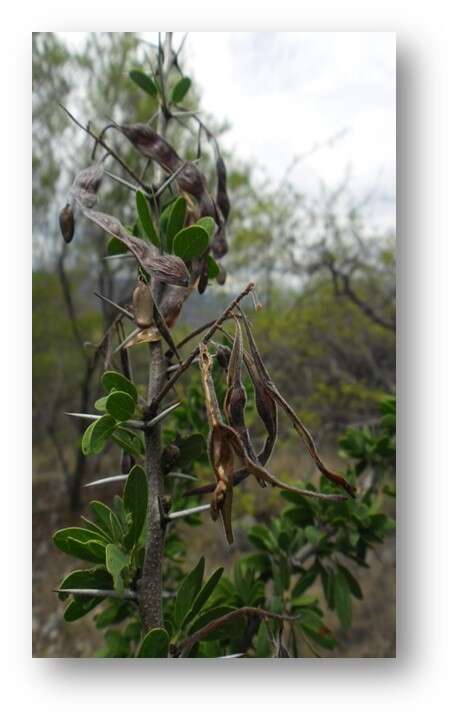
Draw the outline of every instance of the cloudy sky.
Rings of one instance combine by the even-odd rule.
[[[187,35],[184,53],[187,67],[200,84],[204,108],[220,120],[229,120],[231,127],[223,142],[245,159],[249,159],[265,169],[274,180],[280,179],[295,156],[306,154],[293,170],[292,180],[302,190],[310,192],[319,178],[330,186],[343,180],[346,173],[350,173],[350,188],[355,198],[362,198],[373,188],[375,195],[369,207],[370,222],[382,228],[395,224],[396,125],[395,86],[395,33],[314,32],[310,33],[284,32],[192,32]],[[78,43],[80,33],[65,33],[68,40]],[[175,33],[174,45],[178,45],[184,33]],[[325,145],[327,140],[342,135],[332,146]],[[142,33],[151,40],[153,33]]]
[[[232,125],[225,142],[245,158],[250,158],[265,167],[272,177],[279,178],[296,155],[307,154],[295,168],[292,178],[301,189],[309,191],[315,179],[321,178],[329,184],[339,183],[349,170],[351,189],[359,198],[372,188],[377,190],[369,211],[378,225],[394,225],[395,201],[396,144],[395,33],[301,33],[291,32],[221,33],[189,33],[186,42],[186,55],[203,92],[203,106],[220,119],[228,119]],[[331,148],[324,145],[327,140],[344,133]]]

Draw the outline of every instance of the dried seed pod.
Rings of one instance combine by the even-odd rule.
[[[162,453],[161,460],[161,465],[163,473],[166,474],[172,470],[176,465],[179,459],[180,455],[180,450],[178,446],[174,444],[168,444],[164,449]]]
[[[355,490],[344,477],[335,471],[328,468],[322,460],[316,448],[312,435],[289,404],[280,393],[270,377],[258,350],[248,322],[243,312],[242,317],[245,327],[249,344],[252,361],[248,367],[250,372],[252,366],[263,389],[263,394],[262,398],[267,405],[267,395],[272,398],[273,402],[281,406],[291,421],[294,427],[303,441],[310,455],[314,461],[319,471],[334,484],[343,488],[351,497],[355,497]]]
[[[169,172],[173,172],[179,168],[182,162],[180,158],[172,146],[149,126],[142,123],[131,124],[133,125],[116,126],[142,155],[156,162]]]
[[[227,273],[225,269],[221,266],[220,267],[219,273],[216,279],[217,283],[221,286],[225,284],[227,276]]]
[[[227,371],[231,355],[231,351],[227,346],[219,345],[216,352],[216,358],[220,366]]]
[[[70,243],[73,237],[75,228],[75,223],[73,210],[71,204],[67,204],[61,211],[59,217],[59,222],[62,235],[66,243]]]
[[[219,156],[216,163],[217,181],[217,192],[216,201],[225,221],[227,221],[230,210],[230,201],[227,192],[227,175],[225,163],[221,156]]]
[[[144,343],[149,343],[161,340],[161,336],[157,328],[153,326],[145,329],[141,329],[137,334],[129,338],[124,345],[124,348],[127,349],[139,344]]]
[[[142,239],[132,235],[124,228],[118,219],[107,214],[95,211],[82,207],[84,215],[109,234],[116,237],[124,243],[135,257],[139,263],[148,273],[153,275],[159,281],[168,284],[187,287],[191,279],[185,263],[179,257],[166,254],[162,256],[158,255],[153,246]]]
[[[206,346],[200,344],[199,363],[208,421],[210,431],[208,441],[208,452],[211,465],[215,476],[216,482],[211,505],[211,517],[216,520],[220,513],[229,545],[233,542],[232,524],[231,516],[232,510],[232,497],[233,493],[232,480],[234,468],[232,446],[229,442],[227,427],[222,422],[222,418],[216,395],[211,372],[212,366],[212,359]]]
[[[101,185],[104,175],[104,169],[102,161],[84,169],[77,174],[72,185],[69,198],[77,200],[80,205],[86,208],[93,208],[97,202],[97,193]]]
[[[199,294],[203,294],[208,286],[208,266],[207,259],[205,256],[201,261],[201,270],[197,287]]]
[[[133,292],[133,310],[136,323],[140,328],[148,328],[152,326],[154,322],[153,307],[153,301],[151,292],[147,284],[139,278],[138,282]]]
[[[165,322],[169,328],[173,327],[181,311],[183,305],[194,289],[193,284],[185,288],[174,286],[169,286],[166,288],[160,303],[160,311]]]
[[[227,376],[227,391],[224,402],[224,410],[230,426],[236,431],[248,456],[254,461],[256,461],[256,455],[253,447],[248,429],[245,422],[246,392],[242,380],[243,356],[243,343],[242,334],[239,322],[235,318],[236,330],[232,351],[230,357]],[[266,485],[262,480],[258,479],[258,483],[265,488]]]
[[[210,245],[210,248],[214,258],[219,259],[226,255],[228,252],[229,248],[225,234],[224,226],[221,226],[217,231]]]

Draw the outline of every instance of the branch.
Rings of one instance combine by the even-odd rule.
[[[204,638],[210,633],[218,628],[239,617],[245,616],[252,617],[258,617],[262,619],[273,619],[281,621],[295,621],[298,617],[278,614],[263,609],[247,606],[232,611],[212,621],[200,629],[177,644],[176,649],[182,657],[198,642]]]
[[[58,104],[77,126],[89,135],[111,155],[141,188],[149,194],[151,193],[151,189],[134,173],[114,150],[110,147],[96,134],[89,128],[80,123],[70,112],[65,106],[58,102]]]

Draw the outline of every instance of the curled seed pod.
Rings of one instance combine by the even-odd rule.
[[[258,350],[248,322],[244,314],[242,312],[242,318],[244,322],[249,344],[250,352],[252,359],[252,364],[262,389],[262,398],[267,405],[267,395],[272,398],[273,402],[281,406],[289,418],[297,432],[303,441],[318,470],[329,480],[334,484],[343,488],[351,497],[355,497],[355,490],[344,477],[335,471],[328,468],[322,460],[316,448],[312,435],[302,422],[296,413],[280,393],[270,377]],[[249,370],[251,375],[251,364],[250,362]]]
[[[153,326],[145,329],[141,329],[138,333],[128,339],[124,345],[123,349],[127,349],[139,344],[144,343],[148,343],[158,341],[162,338],[157,328]]]
[[[77,200],[80,205],[89,208],[93,208],[97,202],[97,193],[101,185],[104,175],[104,169],[102,161],[97,163],[79,172],[75,178],[71,188],[70,195],[71,199]]]
[[[164,449],[162,453],[161,460],[161,465],[163,473],[166,474],[172,470],[176,465],[179,459],[180,455],[180,450],[178,446],[174,444],[168,444]]]
[[[229,248],[225,234],[224,226],[221,226],[217,231],[210,245],[211,250],[214,258],[219,259],[226,255],[228,252]]]
[[[243,343],[242,334],[239,322],[235,319],[236,329],[232,351],[230,356],[227,377],[227,390],[224,402],[224,410],[228,421],[231,427],[236,431],[249,458],[256,461],[256,455],[254,451],[249,432],[245,422],[246,392],[242,380],[243,356]],[[264,487],[266,486],[263,480],[258,479],[258,483]]]
[[[199,294],[203,294],[208,286],[208,266],[207,259],[205,256],[201,261],[201,270],[197,287]]]
[[[131,124],[133,125],[116,126],[142,155],[150,159],[155,161],[165,169],[171,173],[179,168],[182,161],[172,146],[149,126],[142,123]]]
[[[157,280],[168,284],[187,287],[191,279],[185,263],[179,257],[167,254],[162,256],[158,255],[153,246],[142,239],[132,235],[124,228],[118,219],[107,214],[81,207],[85,216],[109,234],[116,237],[124,243],[135,257],[140,265],[149,273],[153,275]]]
[[[220,366],[227,371],[231,355],[231,351],[227,346],[219,345],[216,352],[216,358]]]
[[[153,301],[151,292],[147,284],[139,278],[137,285],[134,290],[132,299],[133,303],[133,311],[136,323],[141,328],[148,328],[152,326],[154,322],[153,307]]]
[[[225,284],[227,276],[227,273],[225,269],[221,266],[220,265],[220,270],[218,275],[216,278],[217,283],[221,286]]]
[[[71,204],[67,204],[61,211],[59,215],[59,222],[61,231],[63,238],[66,243],[70,243],[73,237],[75,228],[75,223],[73,210]]]
[[[227,191],[227,173],[225,163],[221,156],[219,156],[216,163],[217,181],[217,192],[216,201],[225,221],[227,221],[230,210],[230,202]]]
[[[173,327],[181,311],[183,305],[194,289],[193,285],[191,285],[186,288],[175,286],[168,286],[165,290],[160,305],[160,311],[165,322],[169,328]]]
[[[222,422],[222,418],[216,395],[211,372],[212,366],[212,359],[206,346],[200,344],[199,363],[204,394],[209,428],[208,447],[208,453],[211,465],[215,476],[216,482],[211,504],[211,517],[216,520],[221,515],[227,540],[230,545],[233,541],[232,522],[232,498],[233,494],[232,479],[234,468],[232,446],[229,441],[228,428]]]

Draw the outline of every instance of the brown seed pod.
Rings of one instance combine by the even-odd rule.
[[[182,288],[177,286],[168,286],[165,290],[160,305],[160,311],[165,322],[169,328],[173,327],[181,311],[183,305],[194,289],[194,285],[191,285],[186,288]]]
[[[74,180],[70,193],[71,199],[75,199],[83,206],[87,208],[93,208],[97,202],[97,193],[101,185],[104,175],[104,169],[102,161],[84,169],[78,173]]]
[[[189,283],[190,277],[188,270],[183,261],[179,257],[166,254],[162,256],[158,255],[153,246],[142,239],[132,235],[124,228],[118,219],[107,214],[81,207],[85,216],[109,234],[121,240],[133,254],[139,263],[148,273],[153,275],[157,280],[168,284],[187,287]]]
[[[215,259],[220,259],[228,253],[229,248],[225,234],[224,226],[221,226],[217,231],[210,245],[211,251]]]
[[[316,448],[312,435],[302,422],[296,413],[280,393],[270,377],[257,347],[249,324],[243,312],[242,317],[246,331],[252,360],[248,368],[252,375],[251,367],[258,379],[258,383],[261,387],[261,399],[268,410],[268,414],[271,414],[269,405],[267,403],[267,396],[271,397],[274,404],[278,404],[286,413],[301,438],[318,469],[324,476],[334,484],[343,488],[351,497],[355,497],[355,490],[344,477],[335,471],[328,468],[322,460]]]
[[[70,243],[73,237],[75,228],[75,223],[73,210],[71,204],[67,204],[61,211],[59,217],[59,222],[62,235],[66,243]]]
[[[216,358],[220,366],[227,371],[229,365],[229,361],[231,356],[231,350],[225,346],[219,345],[216,352]]]
[[[221,156],[219,156],[216,163],[217,181],[217,193],[216,200],[219,208],[225,221],[227,221],[230,211],[230,202],[227,191],[227,175],[225,163]]]
[[[221,266],[220,265],[220,270],[218,276],[217,274],[216,280],[219,285],[224,285],[226,281],[227,275],[227,273],[225,269]]]
[[[179,168],[182,162],[180,158],[172,146],[149,126],[142,123],[131,124],[133,125],[116,126],[142,155],[156,162],[169,172],[173,172]]]
[[[253,447],[248,429],[245,422],[246,392],[242,380],[243,358],[243,343],[242,334],[239,322],[235,318],[236,330],[233,346],[229,361],[227,376],[227,390],[224,402],[224,410],[228,421],[231,427],[236,431],[249,458],[256,462],[256,455]],[[267,486],[262,480],[258,479],[258,483],[263,487]]]
[[[151,292],[147,284],[139,278],[137,285],[134,290],[132,299],[133,303],[133,311],[136,323],[141,328],[148,328],[152,326],[154,322],[153,307],[153,301]]]
[[[161,460],[161,465],[163,473],[166,474],[172,470],[176,465],[179,459],[180,455],[180,450],[178,446],[174,444],[168,444],[164,449],[162,453]]]

